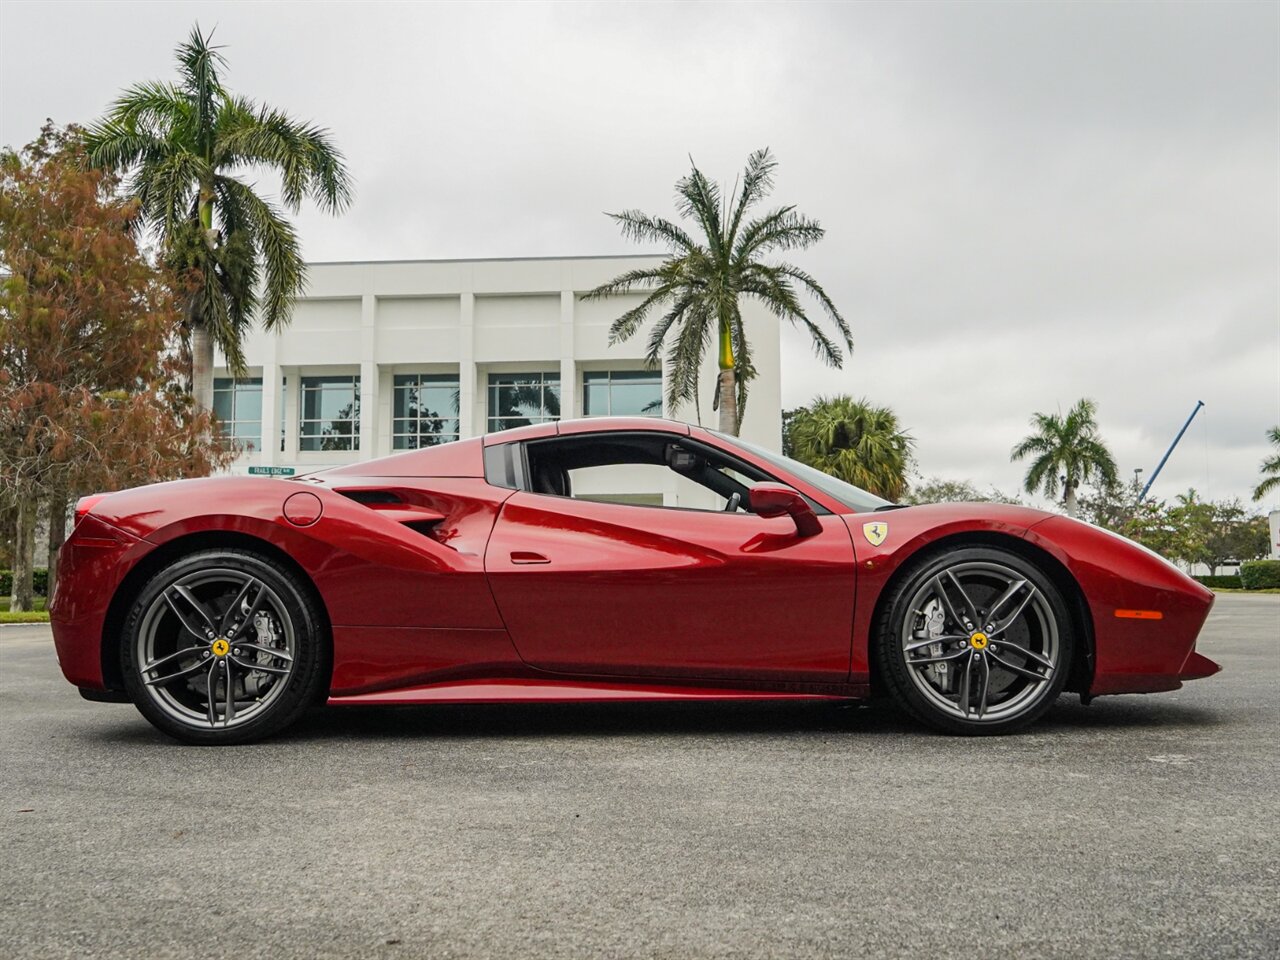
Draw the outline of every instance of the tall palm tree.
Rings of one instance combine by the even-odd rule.
[[[1034,457],[1026,475],[1024,487],[1028,493],[1043,492],[1047,497],[1056,498],[1061,484],[1065,509],[1068,516],[1075,517],[1078,511],[1077,492],[1081,483],[1096,479],[1106,483],[1117,483],[1116,467],[1113,457],[1099,436],[1096,418],[1096,404],[1091,399],[1082,399],[1064,416],[1035,413],[1030,421],[1036,432],[1023,439],[1011,452],[1011,461]]]
[[[800,461],[885,498],[896,502],[906,493],[908,474],[913,463],[912,450],[915,441],[901,427],[894,412],[889,407],[871,405],[867,400],[843,395],[831,397],[818,397],[811,406],[802,409],[793,415],[788,430],[792,455]]]
[[[242,338],[260,309],[262,324],[270,331],[288,323],[292,299],[304,288],[305,266],[294,229],[275,204],[259,196],[243,175],[263,170],[276,172],[282,181],[281,202],[295,214],[305,196],[330,213],[344,210],[351,198],[351,186],[342,157],[326,129],[297,121],[278,110],[229,93],[221,83],[222,53],[196,25],[187,41],[177,47],[178,83],[143,83],[125,90],[106,115],[86,133],[89,160],[99,166],[130,173],[128,188],[140,203],[141,226],[157,230],[169,265],[192,280],[184,324],[191,339],[193,392],[198,408],[211,408],[213,352],[216,343],[234,372],[243,372]]]
[[[720,373],[716,403],[721,431],[737,435],[745,408],[748,386],[755,372],[740,309],[742,297],[755,298],[777,316],[807,329],[820,359],[837,368],[844,361],[841,349],[806,313],[798,294],[803,289],[816,299],[848,349],[853,349],[848,325],[815,278],[787,262],[768,263],[762,258],[770,252],[805,249],[825,236],[819,223],[796,212],[794,205],[778,207],[748,221],[747,212],[770,194],[776,162],[767,148],[751,154],[740,183],[726,201],[719,188],[693,166],[690,174],[675,184],[679,217],[693,225],[692,234],[673,221],[631,209],[611,216],[630,240],[665,244],[672,254],[661,265],[628,271],[587,293],[593,299],[639,290],[645,294],[643,301],[613,322],[610,332],[611,344],[632,338],[655,307],[664,311],[649,335],[647,361],[652,368],[660,365],[665,345],[669,364],[667,398],[669,407],[696,400],[698,374],[706,350],[717,337]]]
[[[1280,425],[1271,427],[1267,432],[1267,437],[1272,446],[1277,448],[1277,452],[1263,460],[1260,466],[1260,471],[1263,478],[1253,492],[1253,501],[1260,501],[1274,490],[1280,487]]]

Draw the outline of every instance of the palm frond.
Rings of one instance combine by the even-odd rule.
[[[796,212],[794,206],[786,206],[774,210],[747,225],[737,239],[735,246],[735,258],[748,259],[758,254],[776,250],[782,251],[804,249],[821,240],[825,235],[825,231],[819,223]]]
[[[767,196],[773,185],[773,173],[778,163],[767,147],[755,151],[750,155],[744,172],[741,190],[738,194],[731,221],[725,235],[726,244],[730,247],[734,246],[744,215],[757,202]]]
[[[646,296],[640,304],[624,313],[611,324],[609,332],[609,344],[613,345],[625,341],[635,334],[648,315],[650,310],[672,296],[674,289],[670,284],[664,284]]]
[[[798,281],[819,303],[831,321],[835,324],[841,335],[847,348],[852,351],[853,345],[850,327],[826,292],[813,277],[806,272],[790,264],[784,263],[779,265],[774,269],[782,275]],[[834,352],[834,361],[832,365],[839,366],[842,358],[838,350]]]
[[[231,177],[217,177],[215,189],[223,196],[234,198],[235,205],[241,211],[254,246],[261,255],[264,268],[261,301],[263,309],[262,325],[268,330],[274,330],[288,319],[291,301],[304,289],[306,268],[294,230],[274,206],[258,197],[250,188]]]
[[[307,195],[326,212],[339,212],[349,205],[351,198],[351,185],[342,156],[327,129],[296,122],[282,111],[267,107],[259,107],[244,98],[232,98],[219,113],[216,126],[215,155],[220,164],[237,165],[264,165],[280,173],[282,188],[281,199],[290,210],[296,212]]]
[[[582,295],[584,300],[593,300],[628,293],[638,286],[651,284],[655,282],[667,282],[669,274],[667,264],[658,267],[638,268],[624,273]]]
[[[679,226],[664,218],[650,216],[638,210],[625,210],[617,214],[605,214],[621,225],[623,237],[640,243],[657,242],[665,244],[675,252],[691,252],[698,248],[690,236]]]
[[[727,260],[721,221],[721,198],[719,186],[709,181],[694,164],[690,174],[678,181],[676,186],[678,210],[683,217],[697,221],[705,234],[712,257],[719,260]]]
[[[181,88],[194,109],[195,128],[198,132],[200,152],[207,157],[210,153],[218,100],[225,96],[218,74],[219,69],[225,66],[225,60],[221,53],[221,48],[210,44],[214,32],[205,37],[196,24],[187,40],[178,47],[176,53],[179,70],[182,79]]]

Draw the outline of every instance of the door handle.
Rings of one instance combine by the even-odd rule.
[[[539,553],[528,551],[512,551],[510,555],[510,559],[513,564],[546,564],[550,562],[549,558]]]

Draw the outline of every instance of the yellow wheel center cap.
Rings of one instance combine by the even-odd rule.
[[[223,638],[219,638],[212,642],[211,649],[212,653],[219,657],[225,657],[229,651],[229,644],[227,640]]]
[[[970,639],[971,646],[975,649],[982,650],[986,648],[989,641],[987,635],[981,632],[975,632]]]

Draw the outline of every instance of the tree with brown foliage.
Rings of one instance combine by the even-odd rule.
[[[196,415],[181,387],[174,337],[182,293],[142,255],[130,230],[138,213],[135,203],[118,199],[116,177],[86,164],[77,130],[56,130],[51,124],[24,150],[0,152],[0,498],[17,509],[12,610],[30,609],[36,513],[41,503],[49,505],[51,558],[62,540],[68,501],[83,493],[209,473],[232,455],[202,442],[211,429],[208,415]]]

